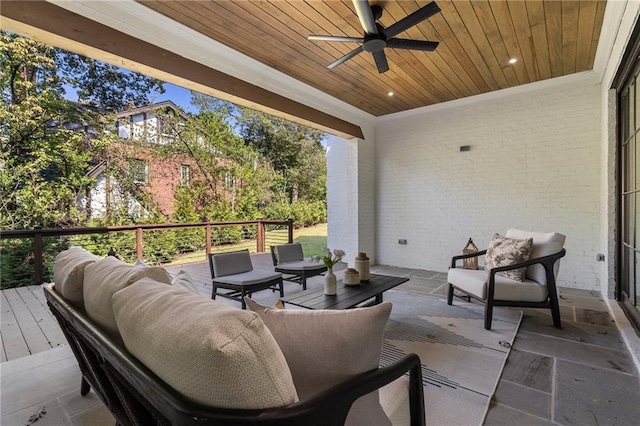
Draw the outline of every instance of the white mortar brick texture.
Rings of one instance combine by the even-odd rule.
[[[383,264],[446,272],[452,255],[459,255],[468,238],[472,237],[480,249],[486,248],[494,233],[504,233],[510,227],[543,232],[560,232],[566,235],[567,256],[561,261],[559,285],[599,291],[599,266],[596,261],[600,241],[601,177],[600,89],[597,84],[583,87],[521,95],[468,106],[446,109],[385,121],[377,130],[376,158],[377,170],[377,262]],[[470,152],[459,152],[459,146],[471,145]],[[408,245],[398,245],[399,238],[407,239]]]

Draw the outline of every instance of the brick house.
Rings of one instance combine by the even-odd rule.
[[[174,140],[176,136],[173,127],[164,119],[170,114],[175,114],[178,118],[178,124],[187,120],[188,116],[176,105],[170,101],[165,101],[116,113],[116,127],[117,133],[122,142],[112,144],[108,151],[108,159],[101,162],[88,173],[98,181],[87,197],[81,199],[80,204],[86,206],[92,217],[104,216],[110,207],[119,203],[126,203],[130,215],[136,217],[142,215],[153,207],[169,218],[174,214],[174,192],[179,185],[188,185],[198,171],[194,160],[187,156],[172,154],[158,154],[157,148]],[[121,171],[130,175],[133,186],[127,188],[116,176]],[[110,168],[113,172],[109,174],[105,172]]]

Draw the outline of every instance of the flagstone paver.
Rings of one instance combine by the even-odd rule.
[[[490,425],[634,424],[640,413],[636,399],[640,392],[638,373],[602,298],[597,292],[560,288],[560,301],[563,329],[554,329],[548,310],[526,309],[523,320],[484,423]],[[113,424],[113,419],[98,401],[89,400],[82,406],[69,404],[67,396],[77,391],[79,374],[75,361],[65,348],[66,342],[47,306],[40,285],[0,292],[1,325],[0,332],[0,369],[2,373],[2,424],[23,424],[46,403],[50,411],[38,424]],[[408,275],[412,280],[396,288],[400,291],[437,295],[446,294],[446,273],[373,265],[371,273]],[[203,296],[211,297],[210,270],[206,262],[167,267],[172,276],[184,269],[191,275]],[[16,392],[25,387],[24,381],[43,380],[44,376],[35,378],[32,373],[42,365],[59,365],[56,375],[47,374],[43,393],[16,400]],[[273,267],[269,253],[252,257],[255,268],[269,269]],[[254,299],[265,304],[273,304],[279,297],[277,293],[265,291],[254,294]],[[299,285],[285,282],[285,293],[289,295],[303,290]],[[64,371],[74,372],[69,378]]]

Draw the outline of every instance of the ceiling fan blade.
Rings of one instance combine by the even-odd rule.
[[[405,49],[427,51],[431,51],[435,50],[439,43],[439,42],[405,39],[392,38],[387,41],[387,46],[398,49]]]
[[[379,34],[368,0],[353,0],[353,4],[361,24],[366,34]]]
[[[415,25],[441,11],[435,2],[432,2],[421,8],[409,15],[382,31],[382,33],[387,39],[387,40],[405,31]]]
[[[383,73],[389,70],[389,68],[387,60],[385,55],[383,51],[382,50],[380,51],[372,53],[379,73]]]
[[[361,46],[360,46],[327,66],[327,68],[332,69],[350,59],[363,51],[363,47]]]
[[[320,41],[343,42],[363,42],[364,40],[363,38],[349,37],[338,36],[322,35],[309,35],[308,40],[316,41]]]

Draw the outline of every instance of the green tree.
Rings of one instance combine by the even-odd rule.
[[[113,133],[105,130],[113,124],[106,110],[65,100],[65,85],[77,89],[81,99],[98,101],[109,107],[117,107],[129,102],[145,102],[149,88],[162,88],[156,80],[117,69],[29,39],[5,32],[0,32],[0,87],[2,92],[0,117],[3,127],[0,133],[0,227],[13,229],[30,228],[39,225],[47,227],[77,226],[85,220],[84,213],[78,208],[77,199],[92,183],[86,172],[99,161],[104,150],[113,140]],[[104,85],[101,91],[95,88],[99,85]],[[126,91],[117,90],[128,86]],[[109,86],[117,89],[110,91]]]
[[[245,108],[239,108],[236,118],[239,133],[247,145],[252,147],[271,163],[274,169],[279,175],[279,179],[274,190],[290,203],[296,203],[300,198],[308,201],[317,200],[324,200],[326,196],[326,170],[325,151],[322,145],[323,133],[305,126],[260,112]]]

